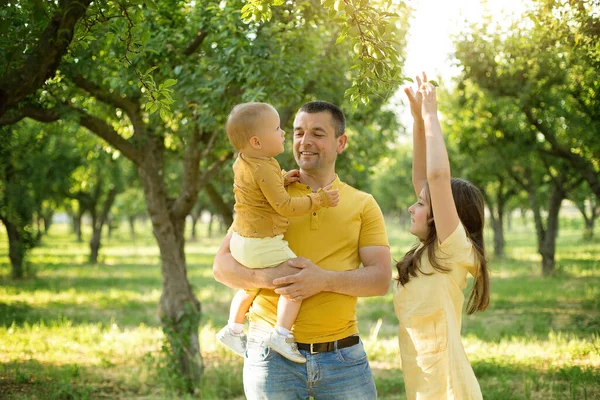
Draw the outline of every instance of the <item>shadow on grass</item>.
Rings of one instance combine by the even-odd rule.
[[[18,280],[12,280],[6,277],[0,281],[0,326],[10,327],[13,323],[19,326],[41,322],[51,324],[68,321],[76,325],[94,323],[110,324],[115,323],[121,326],[137,326],[142,323],[151,326],[159,326],[157,308],[162,288],[162,281],[159,267],[154,266],[150,267],[133,264],[102,265],[90,266],[83,265],[73,266],[59,264],[50,267],[43,276]],[[203,304],[203,324],[216,318],[219,325],[225,322],[228,314],[229,303],[233,295],[233,291],[215,281],[209,266],[203,264],[189,266],[188,273],[190,281],[197,296]]]
[[[509,365],[484,361],[474,362],[472,366],[481,388],[485,400],[497,400],[562,399],[595,399],[600,395],[599,372],[591,368],[582,368],[578,366],[572,366],[545,370],[519,365]],[[379,397],[383,400],[388,399],[405,399],[405,384],[401,369],[387,369],[373,368],[373,372]]]
[[[481,361],[471,364],[480,384],[484,398],[491,400],[546,398],[593,399],[600,395],[599,372],[591,368],[583,368],[579,366],[568,366],[546,370],[514,364],[506,364]]]
[[[0,365],[0,398],[5,399],[37,398],[42,399],[74,399],[89,398],[95,392],[101,389],[86,384],[82,378],[82,374],[87,374],[86,369],[77,364],[55,365],[44,364],[33,360],[29,360],[19,363],[8,363]]]
[[[136,360],[134,369],[123,374],[124,365],[116,365],[105,359],[100,365],[84,366],[77,364],[64,364],[44,363],[34,360],[0,364],[0,399],[80,399],[95,398],[128,399],[140,397],[155,399],[173,398],[182,399],[194,399],[198,397],[177,392],[173,387],[173,378],[169,376],[169,369],[161,355],[156,357],[147,354]],[[199,398],[206,399],[243,399],[242,364],[238,362],[225,362],[209,358],[199,388]]]

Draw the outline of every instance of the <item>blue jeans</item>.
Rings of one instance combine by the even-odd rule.
[[[261,338],[250,335],[248,342],[243,371],[243,379],[245,395],[248,400],[277,400],[308,399],[310,395],[316,400],[372,400],[377,398],[374,381],[362,342],[353,346],[328,352],[312,354],[303,350],[299,351],[308,359],[306,364],[295,363],[286,359],[266,346]]]

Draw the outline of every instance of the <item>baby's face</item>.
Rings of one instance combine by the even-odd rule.
[[[274,157],[280,154],[284,151],[285,132],[280,127],[280,119],[278,114],[274,109],[265,112],[262,123],[256,135],[259,139],[261,147],[260,151],[266,156],[270,157]]]

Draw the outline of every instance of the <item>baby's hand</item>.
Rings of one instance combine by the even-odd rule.
[[[339,190],[337,189],[331,189],[331,185],[328,186],[324,188],[324,189],[327,196],[328,197],[329,207],[336,207],[339,202]]]
[[[296,169],[292,169],[292,170],[286,172],[284,176],[284,186],[287,186],[291,184],[299,181],[300,172]]]

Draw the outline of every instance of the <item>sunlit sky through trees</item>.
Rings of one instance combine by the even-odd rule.
[[[430,79],[434,79],[443,84],[447,84],[459,71],[452,56],[454,49],[452,41],[452,36],[460,32],[460,29],[466,25],[465,21],[474,22],[480,21],[487,12],[494,16],[494,21],[506,25],[522,14],[527,8],[528,1],[518,0],[486,1],[482,0],[412,0],[411,3],[415,10],[411,19],[407,49],[407,57],[404,69],[404,75],[413,78],[422,71],[427,72]],[[392,101],[393,107],[397,109],[402,122],[410,129],[411,123],[410,112],[407,105],[398,105],[404,98],[404,94],[400,90]]]

